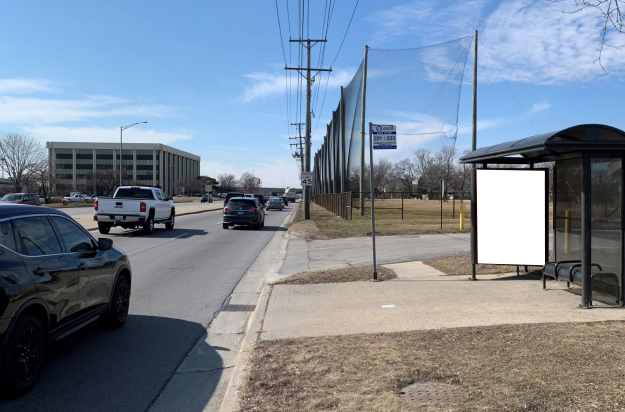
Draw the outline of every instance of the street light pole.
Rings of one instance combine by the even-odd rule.
[[[123,131],[129,128],[138,124],[144,124],[149,122],[145,121],[143,122],[139,122],[131,124],[126,126],[120,127],[120,142],[119,173],[119,185],[121,188],[122,184],[122,166],[123,154],[122,156],[123,148]]]

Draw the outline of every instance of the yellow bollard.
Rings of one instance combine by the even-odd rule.
[[[464,230],[464,213],[465,211],[464,204],[461,204],[460,207],[460,215],[459,226],[460,230]]]
[[[569,246],[570,226],[570,212],[569,210],[565,210],[565,214],[564,233],[564,253],[568,253],[569,251]]]

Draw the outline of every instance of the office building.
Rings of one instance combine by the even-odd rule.
[[[53,193],[76,191],[101,195],[111,194],[119,184],[120,162],[120,143],[56,142],[47,142],[51,172],[51,185]],[[185,182],[200,176],[200,157],[159,143],[129,143],[123,145],[121,152],[122,185],[160,186],[167,195],[173,196],[184,190]]]

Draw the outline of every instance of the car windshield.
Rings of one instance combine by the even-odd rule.
[[[21,201],[22,199],[22,195],[6,195],[1,199],[4,201]]]
[[[131,188],[119,188],[114,197],[115,198],[125,198],[146,199],[154,199],[151,189]]]
[[[254,201],[250,200],[240,199],[235,199],[237,200],[232,200],[228,202],[227,207],[234,208],[249,208],[256,207],[256,203]]]

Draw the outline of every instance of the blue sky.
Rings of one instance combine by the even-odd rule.
[[[32,0],[27,2],[3,1],[0,31],[0,130],[24,132],[43,140],[118,141],[119,126],[145,120],[149,122],[124,131],[125,142],[161,142],[202,156],[202,174],[240,173],[253,169],[266,186],[299,186],[297,172],[287,136],[297,133],[288,124],[282,53],[274,0],[184,1],[117,1],[97,2]],[[600,20],[595,12],[562,13],[573,9],[572,1],[557,2],[520,0],[500,1],[415,1],[361,0],[342,49],[337,53],[356,0],[337,0],[328,33],[325,67],[335,59],[322,112],[319,102],[313,125],[320,123],[313,139],[313,151],[318,148],[331,112],[338,102],[338,87],[348,83],[362,59],[365,44],[378,48],[401,48],[421,46],[471,35],[476,28],[480,31],[478,114],[478,147],[583,123],[605,123],[625,130],[624,103],[625,50],[605,49],[602,59],[607,75],[595,61],[598,56]],[[460,104],[458,148],[467,148],[470,142],[471,91],[469,82],[463,86]],[[298,1],[277,0],[287,57],[298,50],[288,44],[287,1],[289,6],[292,38],[297,37]],[[326,0],[311,0],[310,5],[310,37],[320,37]],[[397,160],[411,155],[410,147],[392,155]],[[625,44],[625,36],[609,38],[616,45]],[[464,79],[471,79],[471,56]],[[314,48],[313,61],[319,60]]]

